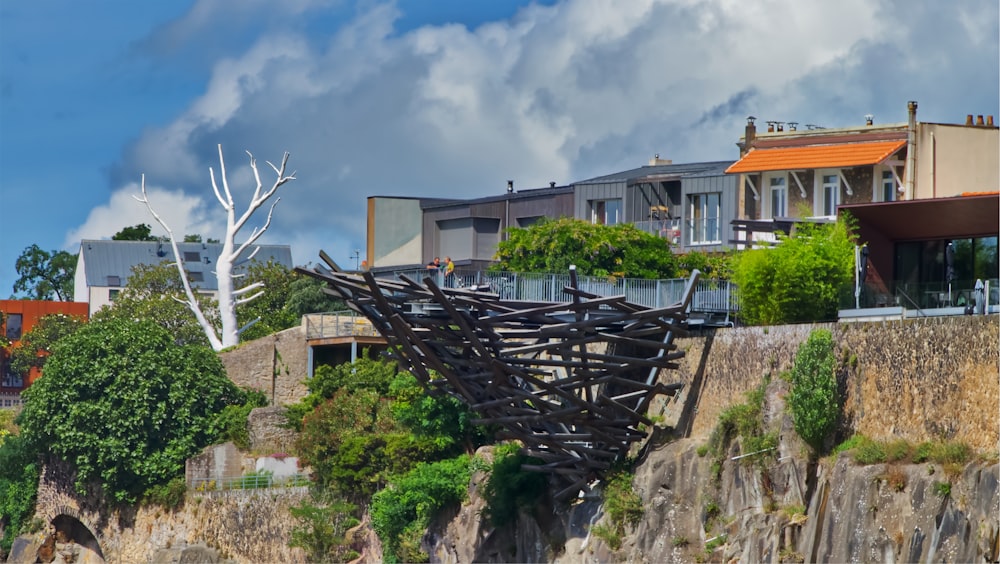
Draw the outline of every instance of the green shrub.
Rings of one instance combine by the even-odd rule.
[[[944,482],[934,481],[932,487],[935,494],[942,497],[946,497],[950,495],[951,491],[951,482]]]
[[[266,396],[260,391],[250,388],[242,388],[247,397],[247,401],[241,405],[229,405],[223,408],[219,414],[215,424],[218,429],[218,441],[222,442],[229,441],[233,442],[236,447],[244,451],[249,451],[251,447],[248,424],[249,414],[253,409],[266,406],[268,402]]]
[[[143,496],[142,503],[159,505],[165,508],[172,509],[181,506],[185,499],[187,488],[186,480],[184,476],[179,476],[172,479],[167,483],[155,485],[147,489]]]
[[[360,554],[346,541],[346,532],[360,522],[353,514],[357,507],[342,500],[335,500],[325,504],[317,505],[313,500],[303,500],[299,505],[291,507],[289,511],[296,524],[292,528],[289,546],[301,548],[306,552],[307,561],[319,563],[332,562],[346,562],[356,559]]]
[[[35,507],[40,468],[36,451],[21,435],[9,435],[0,447],[0,520],[6,520],[0,544],[1,552],[9,552],[14,539],[20,534],[26,531]]]
[[[483,487],[482,495],[486,503],[484,514],[496,528],[515,522],[520,510],[537,506],[547,491],[548,484],[545,475],[537,472],[526,472],[521,469],[522,464],[541,464],[541,460],[529,457],[518,452],[518,445],[510,443],[496,447],[489,477]]]
[[[803,440],[818,452],[822,451],[823,443],[833,430],[836,423],[840,408],[835,373],[835,360],[832,336],[829,330],[817,329],[812,332],[806,342],[801,345],[795,359],[792,370],[792,388],[787,400],[793,416],[795,430]]]
[[[903,439],[896,439],[885,443],[885,448],[886,458],[888,462],[904,461],[910,458],[911,453],[913,449],[910,443]]]
[[[634,526],[640,522],[644,513],[641,499],[634,489],[633,484],[633,474],[619,469],[609,474],[605,481],[603,492],[604,510],[614,525],[623,529],[625,525]]]
[[[428,556],[419,554],[419,539],[426,527],[441,510],[449,506],[460,504],[466,497],[471,473],[469,456],[463,455],[457,458],[430,463],[419,463],[407,474],[392,479],[386,488],[376,493],[372,498],[371,511],[372,525],[382,542],[385,549],[384,557],[387,562],[425,561]],[[413,537],[416,533],[418,555],[414,553]]]
[[[602,524],[594,524],[590,530],[591,534],[605,542],[612,550],[616,551],[620,549],[622,542],[622,534],[618,532],[617,528],[609,524]]]

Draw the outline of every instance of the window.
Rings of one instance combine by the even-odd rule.
[[[706,193],[689,195],[689,238],[691,244],[721,243],[719,216],[720,218],[720,209],[721,193]]]
[[[120,276],[114,275],[107,275],[107,285],[113,287],[121,286],[121,281]]]
[[[110,289],[109,292],[109,301],[114,302],[119,294],[120,294],[120,290],[118,289]]]
[[[201,258],[199,253],[196,251],[183,251],[183,258],[184,262],[200,262]]]
[[[621,199],[611,199],[609,200],[594,200],[590,202],[592,217],[592,223],[602,225],[615,225],[622,221],[621,216],[622,203]]]
[[[11,313],[6,315],[5,330],[5,335],[7,340],[12,341],[20,340],[22,333],[22,314],[18,313]]]
[[[895,201],[896,197],[896,183],[894,173],[890,170],[884,170],[881,174],[881,181],[879,193],[880,193],[883,202]]]
[[[840,203],[841,182],[838,172],[823,172],[817,176],[821,184],[818,190],[815,190],[815,214],[821,216],[832,216],[836,215],[836,208]]]
[[[8,367],[4,370],[2,382],[2,387],[11,388],[21,388],[24,384],[22,375],[18,374]]]
[[[787,177],[783,174],[780,176],[773,176],[769,178],[768,188],[769,192],[768,200],[769,206],[767,218],[788,217],[788,211],[787,205],[788,199]]]
[[[204,282],[204,273],[199,271],[195,272],[188,272],[190,281],[195,282]]]

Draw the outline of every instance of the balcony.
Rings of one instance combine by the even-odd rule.
[[[1000,279],[984,279],[982,293],[976,293],[976,280],[956,280],[950,286],[941,282],[925,283],[902,283],[888,284],[895,289],[888,292],[884,286],[865,284],[856,299],[853,295],[843,298],[839,317],[841,321],[856,321],[882,319],[896,319],[973,314],[1000,313]]]
[[[663,219],[661,220],[638,221],[633,223],[636,228],[640,230],[668,240],[675,245],[681,245],[681,219]]]

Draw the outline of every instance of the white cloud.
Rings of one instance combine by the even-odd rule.
[[[108,239],[123,228],[144,223],[151,226],[151,233],[157,237],[167,234],[148,211],[145,206],[133,197],[140,195],[140,188],[136,183],[124,187],[112,194],[108,203],[91,210],[84,224],[67,233],[62,248],[76,252],[82,239]],[[187,234],[200,234],[204,237],[218,238],[224,231],[224,217],[213,216],[201,198],[178,191],[147,187],[148,197],[155,211],[179,238]]]
[[[502,193],[509,177],[521,188],[565,183],[644,164],[654,152],[678,162],[735,159],[746,116],[833,126],[856,124],[869,112],[880,121],[905,121],[906,100],[920,100],[920,119],[958,122],[967,113],[992,113],[997,103],[997,3],[977,0],[974,8],[950,9],[928,1],[678,0],[566,0],[549,7],[529,6],[510,19],[470,29],[457,25],[426,27],[399,34],[392,28],[401,8],[394,4],[359,2],[355,19],[321,37],[303,35],[305,20],[328,7],[303,1],[279,17],[288,26],[264,26],[249,47],[213,60],[207,89],[170,125],[145,131],[126,154],[123,173],[134,173],[212,200],[206,169],[217,164],[216,143],[224,144],[233,170],[239,150],[250,150],[261,159],[277,160],[287,150],[300,179],[284,188],[269,240],[314,246],[294,253],[309,260],[326,245],[344,254],[364,245],[366,195],[472,197]],[[183,36],[195,50],[215,39],[209,31],[232,14],[202,1],[190,15],[156,37]],[[72,237],[93,225],[128,225],[114,216],[93,218]]]

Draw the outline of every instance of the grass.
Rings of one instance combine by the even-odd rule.
[[[875,441],[858,433],[836,447],[833,451],[834,455],[844,452],[850,452],[855,462],[862,465],[866,465],[890,462],[912,463],[932,462],[945,466],[961,466],[973,459],[974,452],[966,443],[955,441],[937,441],[925,442],[915,445],[903,439],[895,439],[888,441]]]

